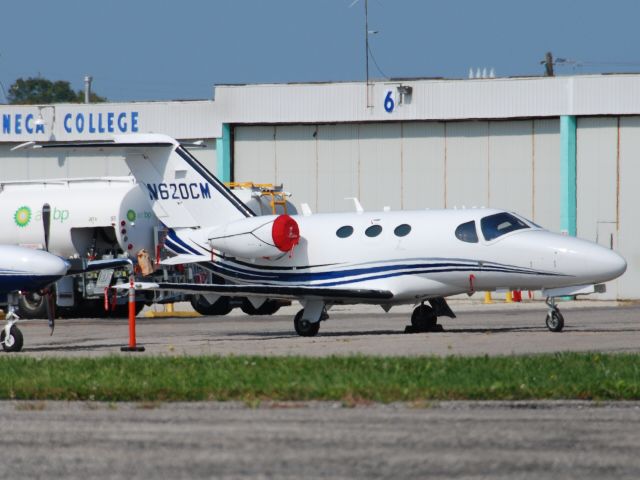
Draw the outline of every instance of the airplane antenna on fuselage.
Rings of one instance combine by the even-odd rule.
[[[364,210],[358,198],[356,197],[345,197],[345,200],[352,200],[354,203],[355,208],[357,213],[360,214],[364,212]]]

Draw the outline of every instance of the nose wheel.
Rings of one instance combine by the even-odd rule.
[[[23,337],[22,333],[19,328],[15,325],[7,325],[8,328],[5,327],[0,333],[0,342],[4,351],[9,352],[18,352],[22,350],[23,344]]]
[[[23,335],[19,328],[15,325],[19,318],[15,311],[17,307],[17,299],[14,293],[8,295],[7,313],[6,318],[7,322],[0,332],[0,343],[4,352],[18,352],[22,350],[23,344]]]
[[[551,297],[546,299],[546,303],[549,308],[546,318],[545,322],[548,329],[553,332],[559,332],[563,330],[564,326],[564,318],[559,309],[555,303],[555,298]]]

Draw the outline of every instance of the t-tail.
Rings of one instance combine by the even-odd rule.
[[[220,225],[254,216],[254,213],[192,155],[173,138],[158,134],[121,135],[115,138],[115,144],[121,145],[126,151],[125,158],[131,172],[147,194],[154,213],[169,228],[212,226]]]

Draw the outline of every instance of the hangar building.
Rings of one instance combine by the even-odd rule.
[[[640,299],[640,243],[640,222],[635,210],[640,174],[640,74],[450,80],[434,79],[405,79],[369,82],[247,85],[217,85],[213,101],[0,106],[0,173],[2,180],[128,175],[123,159],[100,156],[66,158],[27,149],[12,151],[14,146],[27,141],[101,140],[120,133],[145,132],[165,133],[184,141],[204,140],[206,147],[192,152],[223,180],[283,183],[297,205],[307,203],[314,212],[352,210],[354,204],[344,199],[357,196],[366,210],[399,209],[497,207],[513,210],[552,230],[579,236],[615,248],[625,256],[630,267],[623,277],[611,283],[602,298]]]

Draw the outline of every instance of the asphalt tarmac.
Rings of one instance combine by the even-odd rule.
[[[80,479],[139,478],[352,479],[388,478],[393,479],[483,479],[640,479],[640,403],[591,404],[582,402],[529,402],[525,403],[479,402],[450,402],[421,405],[392,404],[347,408],[337,403],[265,404],[253,409],[237,403],[147,404],[114,403],[0,402],[2,421],[0,476],[4,478],[49,478]]]
[[[4,435],[0,436],[1,478],[292,478],[446,478],[563,479],[640,478],[640,402],[455,402],[349,406],[332,402],[243,404],[239,403],[123,403],[2,401],[0,407]],[[412,309],[399,307],[388,314],[371,307],[333,308],[316,338],[299,338],[293,331],[292,318],[297,308],[289,307],[271,317],[249,317],[237,312],[227,317],[175,318],[137,318],[138,343],[147,347],[145,353],[122,353],[119,348],[129,342],[126,320],[60,320],[52,337],[44,321],[24,321],[19,324],[26,338],[24,351],[13,356],[197,355],[208,354],[314,355],[494,355],[573,351],[638,352],[640,344],[640,306],[580,301],[562,306],[567,328],[561,333],[550,333],[544,325],[545,307],[541,302],[514,305],[451,303],[459,318],[443,320],[444,332],[411,334],[403,333]]]
[[[177,318],[146,318],[141,314],[137,319],[137,343],[146,347],[145,355],[208,355],[212,354],[305,355],[316,356],[361,354],[386,355],[499,355],[579,351],[640,352],[640,304],[619,305],[613,302],[568,302],[561,306],[565,319],[565,331],[552,334],[545,325],[546,306],[541,302],[484,305],[477,303],[451,303],[457,315],[456,319],[442,318],[443,332],[410,334],[403,332],[410,321],[411,307],[398,307],[386,313],[378,307],[363,306],[335,307],[330,310],[330,318],[322,323],[318,337],[304,338],[295,335],[292,318],[299,307],[286,307],[273,316],[251,317],[236,309],[231,315],[219,317]],[[120,347],[129,343],[127,320],[72,319],[58,320],[54,335],[50,336],[45,320],[28,320],[18,323],[25,337],[24,351],[20,355],[47,356],[90,356],[121,355]]]

